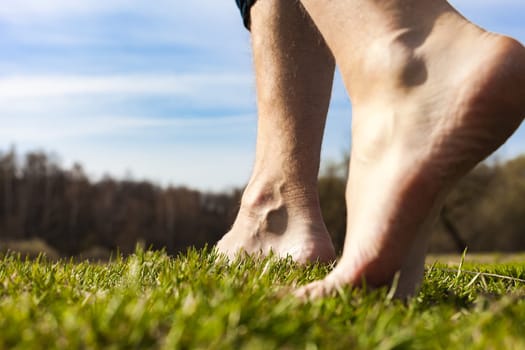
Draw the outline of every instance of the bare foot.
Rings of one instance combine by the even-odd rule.
[[[335,260],[335,252],[329,235],[322,219],[316,192],[312,193],[301,188],[291,188],[282,181],[277,181],[267,185],[249,185],[244,194],[240,210],[232,228],[217,244],[217,250],[232,259],[241,251],[251,254],[268,255],[271,251],[278,256],[283,257],[290,256],[299,263],[316,262],[329,262]]]
[[[353,145],[347,197],[348,207],[348,228],[343,255],[337,266],[324,280],[315,282],[297,290],[297,296],[313,298],[329,294],[341,286],[359,286],[364,278],[368,286],[383,286],[391,283],[396,272],[402,270],[397,295],[403,297],[414,293],[422,276],[427,237],[425,226],[430,223],[450,188],[464,175],[478,163],[499,147],[517,128],[525,115],[525,48],[515,40],[486,32],[468,22],[448,5],[444,5],[424,34],[417,19],[400,18],[399,23],[390,23],[384,31],[376,30],[377,36],[359,53],[348,54],[342,64],[343,73],[353,102]],[[340,46],[336,51],[336,60],[344,51]]]
[[[240,210],[232,228],[217,245],[218,250],[231,258],[241,250],[251,254],[267,254],[272,251],[279,256],[291,255],[297,262],[329,261],[335,258],[334,249],[321,216],[317,191],[317,181],[323,132],[329,103],[335,65],[333,56],[302,6],[296,1],[267,0],[255,2],[251,10],[251,32],[256,78],[258,117],[256,155],[252,178],[243,196]]]

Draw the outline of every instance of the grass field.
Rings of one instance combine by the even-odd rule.
[[[77,263],[65,261],[52,262],[42,258],[33,261],[21,259],[13,253],[0,256],[0,349],[153,348],[175,349],[421,349],[525,349],[525,283],[516,279],[525,279],[525,263],[483,264],[465,262],[460,268],[442,264],[429,265],[421,292],[406,304],[391,299],[387,289],[372,291],[346,290],[333,297],[304,304],[289,295],[290,288],[324,276],[329,268],[319,266],[299,267],[290,261],[269,258],[264,260],[244,259],[229,265],[205,251],[192,251],[173,259],[162,252],[138,252],[127,258],[117,258],[108,264]]]

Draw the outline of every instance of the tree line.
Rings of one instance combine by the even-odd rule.
[[[216,242],[229,228],[239,202],[240,193],[236,190],[226,194],[203,193],[184,187],[170,187],[164,188],[145,181],[115,180],[108,176],[96,182],[90,181],[79,163],[69,169],[62,169],[54,158],[42,152],[32,152],[18,158],[15,150],[0,155],[0,240],[29,240],[38,237],[66,256],[78,254],[95,246],[112,251],[118,250],[125,254],[133,251],[137,241],[155,249],[165,248],[169,253],[175,253],[191,246],[199,247]]]
[[[118,250],[124,254],[132,252],[138,242],[155,249],[165,248],[168,253],[174,254],[191,246],[198,247],[215,244],[231,225],[239,206],[242,189],[236,189],[226,193],[205,193],[184,187],[162,187],[146,181],[117,180],[107,176],[98,181],[90,180],[80,165],[76,164],[69,169],[63,169],[54,157],[42,152],[31,152],[19,157],[14,149],[0,154],[0,241],[21,241],[39,238],[65,256],[73,256],[95,247],[111,251]],[[449,196],[438,220],[432,229],[431,251],[439,252],[459,251],[466,245],[472,251],[510,251],[525,250],[525,155],[503,163],[482,164],[469,174]],[[346,224],[344,193],[348,158],[340,163],[326,167],[319,178],[319,191],[324,218],[336,246],[340,250],[343,244]]]

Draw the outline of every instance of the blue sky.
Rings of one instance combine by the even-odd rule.
[[[5,150],[15,144],[19,152],[38,149],[56,153],[65,167],[78,160],[94,179],[106,173],[119,177],[132,175],[136,179],[148,179],[161,184],[185,185],[204,190],[223,190],[242,185],[248,180],[254,154],[256,119],[254,81],[252,72],[249,36],[242,26],[233,0],[170,1],[120,0],[2,0],[0,14],[0,149]],[[525,0],[454,0],[453,4],[468,17],[487,29],[511,35],[525,43]],[[338,160],[349,146],[351,108],[340,79],[336,78],[323,149],[323,161]],[[525,127],[519,131],[498,153],[500,157],[507,158],[525,151]]]

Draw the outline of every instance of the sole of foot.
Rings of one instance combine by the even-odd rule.
[[[300,288],[295,294],[302,298],[315,298],[327,295],[344,286],[360,286],[365,279],[368,286],[385,286],[391,284],[396,273],[400,272],[397,296],[403,298],[414,294],[421,279],[428,236],[426,228],[451,188],[465,174],[507,140],[521,123],[525,114],[525,48],[518,42],[510,38],[486,32],[467,21],[454,11],[449,11],[437,20],[432,31],[416,46],[407,44],[407,38],[414,34],[405,29],[371,43],[366,66],[357,66],[347,72],[360,70],[367,80],[354,79],[350,73],[345,76],[345,82],[355,94],[354,105],[352,157],[347,195],[348,207],[348,228],[343,255],[336,267],[325,279]]]

